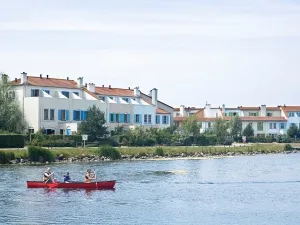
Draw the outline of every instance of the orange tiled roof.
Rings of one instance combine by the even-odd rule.
[[[157,108],[156,110],[156,114],[170,114],[170,113],[160,108]]]
[[[55,78],[51,78],[41,77],[43,78],[31,76],[27,76],[27,84],[30,85],[34,86],[51,87],[56,87],[78,89],[78,87],[76,81],[72,80],[62,79]],[[15,80],[10,83],[13,85],[20,85],[21,83],[21,79],[17,79],[15,82]]]
[[[173,117],[173,121],[176,122],[181,122],[186,120],[187,118],[188,117],[180,116],[176,116],[178,117]]]
[[[253,116],[249,117],[240,117],[242,121],[286,121],[288,120],[284,117],[276,117],[260,116]]]
[[[184,109],[187,111],[196,110],[200,110],[204,108],[192,107],[185,107]],[[174,111],[180,111],[180,108],[176,107],[178,108],[174,108]]]
[[[260,110],[260,107],[247,107],[239,106],[238,109],[243,110]]]
[[[95,88],[95,92],[97,95],[114,96],[120,96],[133,97],[134,95],[134,93],[132,89],[115,88],[103,87],[97,87]]]

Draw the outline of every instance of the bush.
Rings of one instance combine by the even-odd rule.
[[[10,161],[15,159],[15,154],[13,152],[1,151],[0,152],[0,164],[5,164],[10,162]]]
[[[291,151],[293,149],[291,145],[289,144],[285,144],[284,149],[286,151]]]
[[[232,137],[226,137],[222,144],[225,145],[231,145],[233,142],[234,141]]]
[[[164,152],[163,148],[159,147],[157,148],[156,149],[154,154],[160,156],[164,156]]]
[[[49,162],[53,162],[54,161],[54,157],[51,151],[47,149],[41,147],[35,146],[29,146],[28,149],[28,156],[30,161],[37,162],[43,162],[43,163],[47,161]]]
[[[0,148],[23,148],[24,146],[24,137],[23,135],[15,134],[0,134]]]
[[[119,151],[113,147],[108,145],[100,147],[100,157],[103,157],[101,156],[107,157],[113,160],[116,160],[121,158],[121,155]]]

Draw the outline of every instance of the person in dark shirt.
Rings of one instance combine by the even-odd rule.
[[[65,183],[69,183],[71,179],[68,171],[65,176],[64,174],[64,181]]]

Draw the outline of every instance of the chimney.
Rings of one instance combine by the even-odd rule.
[[[21,72],[21,84],[27,83],[27,73],[23,72],[22,74]]]
[[[77,86],[80,88],[84,87],[83,86],[83,77],[79,77],[78,79],[77,77]]]
[[[67,77],[67,80],[69,80],[69,77]]]
[[[140,97],[140,92],[139,87],[135,87],[134,90],[134,96],[136,97]]]
[[[86,82],[84,86],[84,87],[88,88],[86,87],[88,86]]]
[[[42,74],[40,74],[40,78],[42,78]]]
[[[46,75],[46,78],[49,79],[49,75]]]
[[[95,84],[91,83],[90,82],[87,86],[87,90],[93,93],[95,93]]]
[[[222,112],[224,116],[225,114],[225,110],[226,112],[225,105],[224,103],[222,106]]]
[[[266,105],[261,105],[261,116],[266,116],[267,112],[266,114]]]
[[[204,108],[204,113],[205,117],[213,117],[211,110],[211,106],[212,105],[208,104],[208,102],[206,102],[205,109]]]
[[[15,82],[17,82],[17,78],[15,78]]]
[[[180,116],[185,116],[185,107],[186,106],[182,105],[180,107]]]
[[[104,87],[104,85],[101,86]]]
[[[155,88],[151,90],[152,104],[156,106],[157,106],[158,92],[157,94],[158,90]]]
[[[129,90],[132,88],[128,87]]]
[[[111,89],[111,85],[109,85],[109,89]]]

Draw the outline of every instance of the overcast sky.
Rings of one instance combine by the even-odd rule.
[[[288,104],[300,105],[300,1],[294,0],[180,0],[134,0],[112,0],[108,1],[92,0],[0,0],[0,70],[9,74],[11,78],[20,77],[20,73],[24,71],[31,75],[47,74],[51,77],[69,78],[74,79],[80,76],[84,76],[84,82],[91,82],[101,85],[125,88],[139,86],[141,90],[147,93],[154,87],[158,88],[159,99],[170,105],[204,106],[206,100],[214,106],[218,106],[224,103],[228,106],[265,104],[269,105]]]

